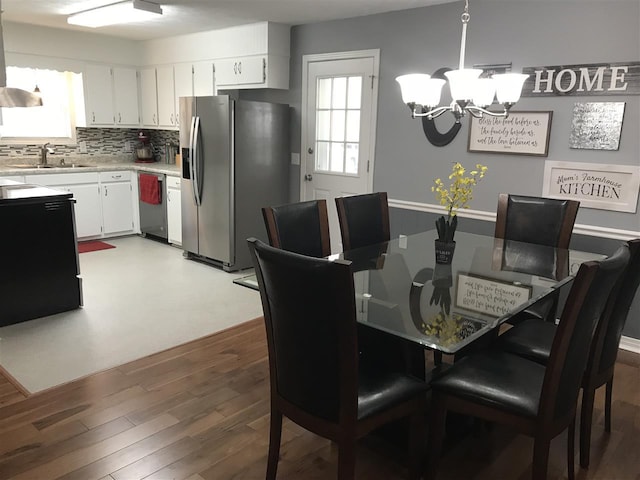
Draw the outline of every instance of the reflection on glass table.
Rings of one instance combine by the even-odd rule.
[[[458,232],[456,236],[456,250],[451,265],[439,265],[435,263],[434,241],[438,234],[433,230],[333,256],[353,261],[357,311],[359,322],[441,352],[455,353],[511,317],[552,293],[556,289],[570,281],[577,270],[576,266],[585,261],[601,259],[602,255],[558,249],[519,242],[505,241],[494,237]]]

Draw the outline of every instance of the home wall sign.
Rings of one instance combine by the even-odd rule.
[[[570,148],[577,149],[618,150],[624,114],[625,102],[595,102],[591,103],[575,103],[573,113],[572,124],[569,141]]]
[[[469,129],[468,152],[487,152],[528,155],[547,156],[552,115],[553,111],[519,111],[517,112],[510,112],[508,118],[484,116],[480,118],[472,117]]]
[[[635,213],[637,208],[638,195],[640,186],[640,166],[622,165],[598,164],[571,162],[545,161],[545,168],[543,190],[543,196],[554,198],[580,200],[580,208],[590,208]]]
[[[529,300],[532,294],[532,287],[524,285],[515,285],[511,283],[484,277],[467,274],[458,274],[457,278],[456,299],[456,307],[478,312],[497,317],[507,314]]]
[[[607,63],[572,65],[524,67],[522,73],[529,74],[522,91],[522,97],[579,95],[584,96],[640,95],[640,62],[624,62],[620,63]]]

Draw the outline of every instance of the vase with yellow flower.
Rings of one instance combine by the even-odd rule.
[[[434,179],[434,184],[431,188],[442,206],[446,209],[448,215],[439,217],[435,222],[438,235],[435,245],[436,263],[443,264],[451,264],[455,247],[455,242],[454,238],[457,227],[457,210],[469,208],[469,204],[472,199],[473,189],[479,180],[483,178],[487,170],[486,166],[476,163],[476,169],[467,172],[462,164],[455,162],[452,168],[452,172],[448,177],[451,182],[448,189],[440,178]]]

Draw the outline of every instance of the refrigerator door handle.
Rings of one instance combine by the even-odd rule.
[[[194,148],[194,139],[195,123],[196,117],[192,115],[191,121],[189,137],[189,166],[191,182],[192,190],[193,195],[195,204],[199,205],[197,196],[196,191],[196,175],[194,161],[195,161],[194,156],[195,149]]]
[[[200,161],[198,153],[199,153],[199,140],[200,120],[200,116],[195,117],[194,131],[193,144],[194,148],[193,153],[194,175],[194,186],[196,202],[196,205],[201,206],[202,184],[201,176],[203,172],[200,171]]]

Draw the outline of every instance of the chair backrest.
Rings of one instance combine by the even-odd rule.
[[[540,244],[564,249],[568,249],[579,205],[578,201],[514,195],[506,194],[499,194],[495,232],[494,237],[524,242]]]
[[[546,371],[540,403],[542,417],[551,421],[563,418],[573,414],[586,365],[595,328],[599,319],[605,310],[608,299],[629,261],[630,255],[628,246],[625,244],[607,259],[597,262],[585,262],[580,268],[575,278],[564,309],[554,338]]]
[[[335,199],[344,251],[378,243],[389,241],[390,234],[388,200],[386,191],[375,193],[345,197],[339,197]]]
[[[331,254],[328,218],[326,200],[321,199],[270,207],[263,207],[262,211],[270,246],[305,255],[316,257],[324,257]]]
[[[341,260],[332,261],[302,255],[271,247],[256,239],[248,239],[260,291],[265,321],[269,356],[271,394],[286,401],[314,416],[338,423],[346,415],[355,420],[357,413],[357,342],[354,285],[350,262]]]
[[[628,242],[631,257],[628,265],[620,280],[619,289],[616,296],[611,296],[610,301],[614,305],[610,306],[612,314],[603,316],[597,327],[594,337],[589,362],[588,371],[596,374],[612,368],[615,364],[623,329],[632,304],[640,283],[640,239],[635,239]]]

